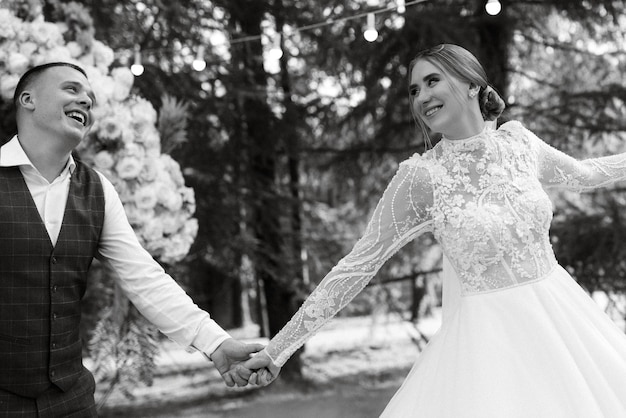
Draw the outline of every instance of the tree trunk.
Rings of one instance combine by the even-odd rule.
[[[296,293],[289,261],[291,257],[287,253],[281,221],[287,209],[281,204],[277,181],[278,166],[280,162],[278,156],[279,135],[280,130],[275,127],[275,118],[266,100],[265,94],[255,94],[255,92],[266,92],[267,74],[264,69],[262,43],[258,41],[234,47],[238,54],[232,57],[241,61],[243,70],[240,93],[241,113],[244,125],[243,130],[247,140],[246,148],[249,167],[249,197],[251,229],[257,242],[254,264],[256,279],[261,281],[266,304],[270,337],[275,335],[293,315],[296,311],[295,300]],[[242,33],[252,36],[261,35],[261,26],[266,10],[267,4],[253,1],[241,1],[236,9],[231,11],[236,22],[240,25]],[[282,369],[281,376],[287,379],[301,378],[301,363],[298,351]]]

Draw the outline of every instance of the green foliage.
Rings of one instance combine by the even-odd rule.
[[[164,93],[158,121],[158,128],[161,139],[161,146],[162,152],[169,154],[176,148],[187,142],[188,109],[189,105],[178,100],[174,97]]]
[[[94,365],[93,373],[98,383],[109,386],[104,396],[99,399],[99,406],[104,405],[110,395],[116,390],[132,400],[133,396],[133,391],[139,384],[152,385],[155,369],[155,359],[159,349],[158,345],[159,331],[139,313],[122,294],[118,287],[114,287],[114,294],[109,294],[110,303],[99,314],[93,330],[90,334],[88,348],[88,354]],[[111,276],[105,270],[96,268],[92,273],[91,280],[106,284],[111,282]],[[112,286],[103,286],[109,290]]]

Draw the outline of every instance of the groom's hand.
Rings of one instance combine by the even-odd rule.
[[[210,358],[219,372],[227,386],[231,387],[235,385],[244,386],[248,383],[248,379],[241,377],[245,373],[229,373],[229,370],[237,364],[249,359],[252,354],[261,350],[265,347],[261,344],[255,343],[247,344],[231,338],[226,340],[211,354]]]

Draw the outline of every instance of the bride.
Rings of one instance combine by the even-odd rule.
[[[626,336],[556,261],[548,236],[553,209],[544,187],[561,187],[581,191],[599,187],[626,178],[626,154],[578,161],[549,146],[516,121],[506,123],[496,130],[490,127],[505,107],[503,101],[489,85],[483,68],[473,55],[457,45],[443,44],[419,53],[410,66],[410,96],[412,112],[427,136],[429,130],[444,135],[434,148],[403,161],[376,208],[365,233],[350,252],[325,277],[286,326],[270,342],[265,350],[231,372],[264,386],[277,377],[280,368],[299,347],[364,288],[381,266],[401,247],[422,233],[432,232],[444,251],[443,325],[418,358],[409,375],[383,412],[381,417],[470,418],[574,418],[626,418]]]

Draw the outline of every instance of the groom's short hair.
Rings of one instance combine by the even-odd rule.
[[[80,72],[87,78],[87,75],[84,69],[77,65],[67,62],[50,62],[48,63],[42,64],[31,68],[22,75],[17,84],[13,98],[13,104],[17,110],[19,97],[24,90],[25,90],[38,78],[41,73],[47,69],[54,67],[59,67],[63,66],[72,68]]]

